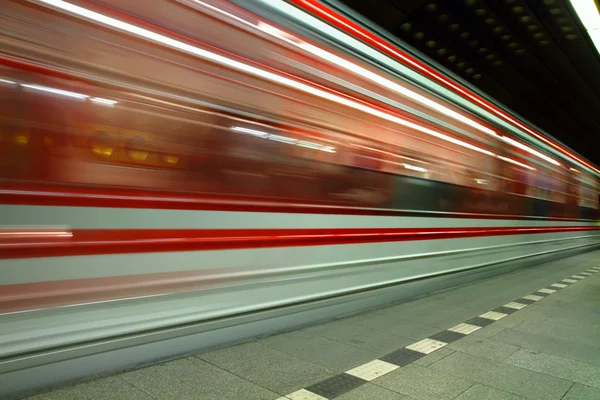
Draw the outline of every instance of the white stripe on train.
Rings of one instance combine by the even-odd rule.
[[[419,228],[506,227],[569,226],[594,226],[592,221],[572,221],[466,218],[457,218],[353,215],[327,214],[270,213],[214,211],[118,208],[51,206],[0,205],[0,213],[3,217],[1,224],[5,226],[67,226],[73,229],[269,229],[332,228]]]

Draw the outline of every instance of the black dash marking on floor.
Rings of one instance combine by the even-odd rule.
[[[492,310],[492,311],[501,313],[506,314],[511,314],[519,310],[507,307],[502,306],[497,308]]]
[[[465,323],[476,326],[483,327],[487,326],[495,322],[496,321],[489,319],[480,317],[476,317],[469,320],[465,321]]]
[[[428,337],[428,338],[447,343],[450,343],[465,337],[467,335],[460,333],[447,330],[444,330]]]
[[[357,377],[348,374],[342,373],[310,386],[305,389],[318,395],[330,399],[340,396],[340,395],[349,391],[368,382]]]
[[[366,383],[366,380],[344,373],[343,373],[312,385],[304,389],[323,397],[330,399],[337,397]],[[411,363],[425,356],[425,354],[405,348],[401,348],[378,359],[383,361],[402,367]],[[428,337],[431,339],[446,343],[450,343],[460,339],[468,335],[446,330],[445,330]],[[496,320],[480,317],[476,317],[464,322],[466,324],[483,327],[493,324]],[[491,311],[506,314],[511,314],[520,310],[502,306]],[[532,304],[537,301],[524,298],[519,298],[513,302],[524,304]],[[552,294],[537,291],[532,294],[539,297],[546,297]],[[591,274],[600,272],[600,270],[593,269],[586,271]],[[561,288],[548,286],[556,292]],[[589,276],[584,273],[580,273],[585,277]],[[585,278],[574,278],[570,278],[580,280]],[[573,284],[566,281],[564,284]]]
[[[537,302],[534,300],[527,299],[523,298],[520,298],[514,301],[514,302],[523,304],[527,304],[529,305]]]
[[[402,367],[425,356],[425,354],[419,352],[404,348],[402,348],[378,359]]]

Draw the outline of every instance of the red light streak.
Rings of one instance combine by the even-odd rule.
[[[562,153],[600,174],[600,170],[563,147],[557,144],[536,132],[469,90],[460,86],[449,80],[428,66],[405,53],[393,47],[370,32],[357,24],[344,17],[328,7],[315,0],[288,0],[293,4],[322,18],[355,37],[359,37],[368,43],[406,64],[428,76],[433,78],[452,90],[478,104],[509,122],[556,149]]]

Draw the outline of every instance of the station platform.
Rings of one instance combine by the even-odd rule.
[[[432,293],[410,301],[337,319],[321,324],[114,375],[102,377],[28,397],[37,400],[151,400],[155,399],[250,400],[312,400],[333,399],[346,400],[455,399],[462,400],[529,399],[600,400],[600,250],[559,261]]]

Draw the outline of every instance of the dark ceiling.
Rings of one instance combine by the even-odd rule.
[[[468,81],[600,166],[600,57],[567,0],[341,0],[344,4]]]

